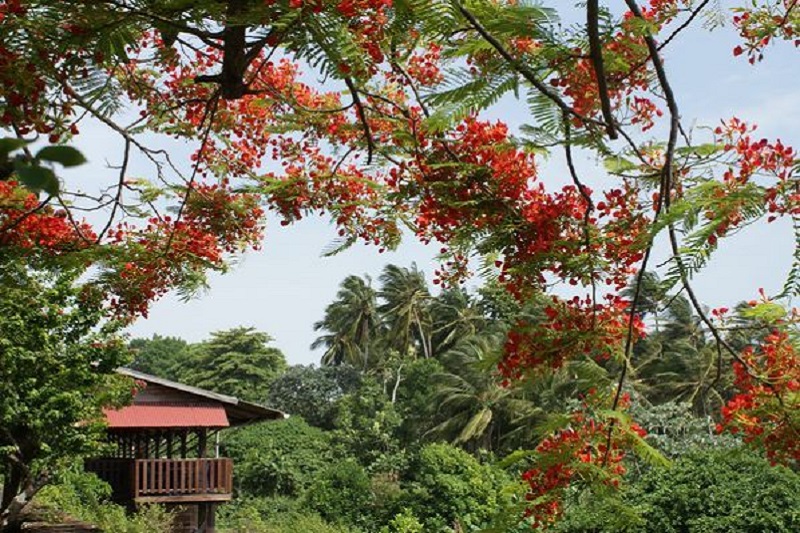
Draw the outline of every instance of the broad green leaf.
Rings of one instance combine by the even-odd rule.
[[[784,318],[786,314],[784,307],[776,303],[770,302],[765,302],[751,307],[742,309],[741,313],[743,317],[762,320],[769,323],[773,323]]]
[[[21,148],[27,144],[27,142],[21,139],[13,138],[0,138],[0,157],[7,157],[9,153],[10,153]]]
[[[705,143],[695,146],[687,146],[676,149],[676,153],[682,155],[693,154],[700,157],[707,157],[713,155],[718,152],[723,148],[723,145],[710,143]]]
[[[58,179],[52,170],[39,166],[35,166],[22,163],[18,163],[15,169],[18,176],[24,185],[34,191],[39,191],[43,190],[51,195],[57,194],[59,190],[59,183]]]
[[[604,161],[604,165],[607,170],[612,173],[620,173],[630,171],[638,168],[636,164],[626,159],[619,156],[613,156],[615,157],[606,158]]]
[[[36,159],[60,163],[62,165],[66,167],[71,167],[80,165],[86,162],[86,160],[82,153],[73,147],[67,146],[57,146],[47,146],[41,149],[36,155]]]

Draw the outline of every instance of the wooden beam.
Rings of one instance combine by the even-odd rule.
[[[135,503],[191,503],[214,502],[224,502],[232,500],[232,494],[229,493],[225,494],[216,493],[212,494],[201,494],[179,495],[155,496],[144,496],[135,498]]]

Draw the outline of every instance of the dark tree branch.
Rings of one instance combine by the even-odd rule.
[[[680,126],[679,119],[679,111],[675,97],[659,54],[657,45],[651,34],[646,34],[644,38],[660,85],[664,93],[670,114],[670,129],[661,177],[659,198],[653,222],[658,218],[662,210],[669,210],[672,187],[672,178],[674,155]],[[631,303],[628,326],[624,351],[624,359],[611,409],[616,410],[619,405],[632,351],[634,326],[643,278],[652,252],[653,242],[652,237],[647,246],[637,278],[634,293],[634,297]],[[603,462],[607,463],[609,457],[612,436],[615,425],[614,420],[610,420],[606,443],[607,447]],[[632,13],[639,18],[644,18],[640,9],[634,0],[625,0]]]
[[[457,2],[456,5],[459,11],[468,21],[472,26],[501,56],[513,69],[564,112],[579,119],[583,122],[602,126],[606,126],[603,122],[592,118],[583,116],[565,102],[558,93],[554,91],[538,78],[535,72],[530,69],[510,53],[501,42],[494,37],[477,19],[473,13]]]
[[[126,139],[123,155],[123,160],[119,172],[118,182],[116,188],[116,194],[113,201],[112,208],[109,218],[106,224],[99,233],[96,240],[96,244],[99,244],[113,223],[117,210],[122,200],[122,194],[129,161],[131,142]]]
[[[610,139],[614,140],[618,139],[608,91],[608,86],[604,66],[604,62],[602,52],[602,45],[599,32],[599,0],[587,0],[587,22],[586,26],[589,39],[589,55],[595,74],[602,114],[606,125],[606,130]]]
[[[362,124],[362,125],[366,139],[368,152],[367,165],[371,164],[375,148],[374,141],[364,107],[353,80],[349,77],[345,77],[344,80],[347,86],[356,107],[357,113]]]
[[[592,264],[591,272],[592,308],[592,330],[596,325],[596,316],[597,288],[596,284],[594,262],[591,250],[590,221],[591,215],[595,208],[594,203],[585,187],[581,182],[574,164],[572,152],[571,127],[570,121],[568,116],[564,114],[563,119],[565,130],[565,139],[564,146],[566,162],[573,182],[586,203],[586,208],[583,219],[584,241],[586,252],[589,256]]]
[[[171,230],[164,248],[164,253],[168,252],[174,239],[176,233],[177,225],[181,220],[186,206],[193,191],[193,187],[202,162],[210,134],[213,127],[220,97],[220,91],[216,91],[211,97],[205,111],[200,123],[200,129],[207,120],[208,123],[202,136],[199,150],[197,155],[197,159],[193,167],[192,173],[189,180],[186,185],[186,192],[176,215],[172,232]]]

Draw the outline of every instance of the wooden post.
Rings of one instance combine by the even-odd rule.
[[[207,533],[215,533],[215,503],[202,503],[198,505],[198,532]]]
[[[166,449],[167,457],[171,459],[172,457],[173,459],[173,432],[169,431],[166,436]]]
[[[205,428],[198,430],[197,434],[198,438],[198,457],[203,458],[207,456],[207,431]]]
[[[185,429],[181,434],[181,458],[187,458],[187,452],[188,454],[187,445],[187,432]]]

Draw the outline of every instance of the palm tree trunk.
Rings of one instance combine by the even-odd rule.
[[[397,370],[397,374],[391,397],[391,403],[395,405],[398,390],[401,380],[401,371],[403,367],[403,364],[400,364]]]
[[[415,308],[414,313],[414,320],[417,326],[423,350],[423,355],[426,359],[430,357],[430,348],[427,343],[425,333],[417,312]]]

